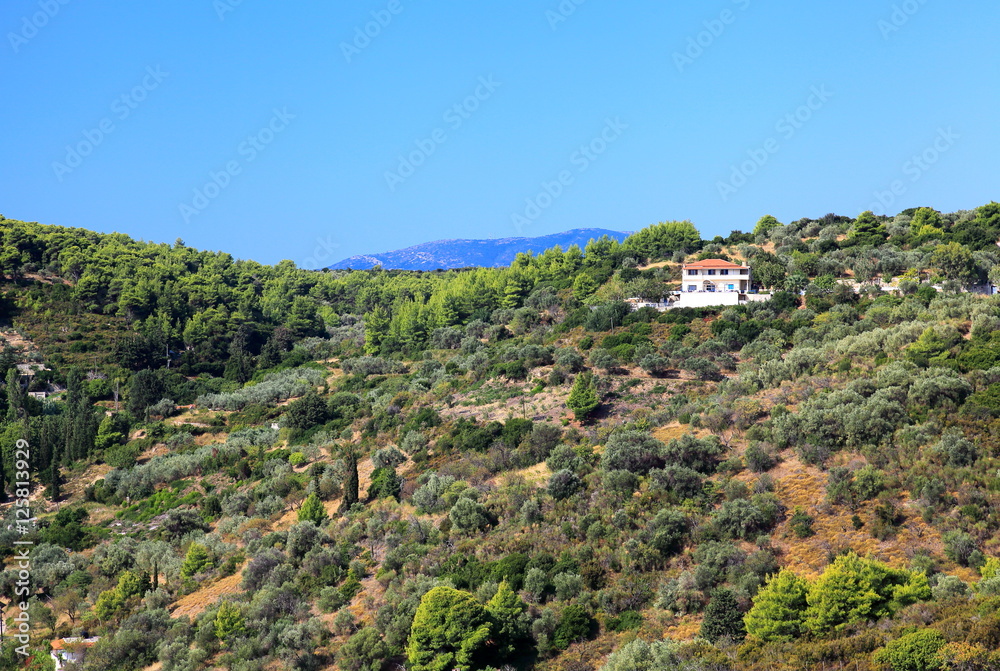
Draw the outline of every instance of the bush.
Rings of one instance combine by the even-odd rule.
[[[766,511],[759,506],[744,499],[723,502],[721,509],[714,515],[714,520],[719,530],[729,536],[744,539],[749,539],[754,537],[760,532],[766,529],[775,520],[769,520]]]
[[[967,532],[957,531],[946,532],[943,536],[946,556],[959,564],[963,566],[976,566],[976,556],[981,557],[976,542]]]
[[[814,518],[806,513],[800,508],[796,508],[790,520],[790,527],[797,538],[807,538],[816,534],[813,528]]]
[[[727,639],[736,642],[742,641],[746,635],[746,630],[741,613],[735,598],[731,591],[726,589],[720,589],[714,592],[705,613],[700,632],[702,637],[714,643],[723,639]]]
[[[875,663],[890,668],[894,671],[935,671],[942,668],[941,660],[938,655],[939,650],[946,644],[946,640],[940,632],[933,630],[924,630],[904,635],[896,640],[889,643],[874,654],[873,659]]]
[[[771,470],[776,464],[776,459],[759,442],[752,442],[747,449],[744,456],[747,467],[752,471],[756,473],[762,473]]]
[[[574,473],[567,469],[562,469],[553,474],[549,481],[547,489],[549,494],[556,500],[560,500],[568,498],[578,492],[582,488],[583,484],[579,477]]]
[[[367,494],[369,499],[373,499],[393,498],[398,500],[402,489],[402,478],[400,478],[392,467],[384,466],[375,469],[372,474],[370,483]]]
[[[965,438],[959,430],[949,429],[942,435],[941,440],[933,447],[934,451],[943,456],[949,465],[959,467],[972,465],[979,457],[979,452],[976,446]]]
[[[573,642],[587,638],[593,625],[593,620],[587,611],[580,605],[572,604],[565,608],[560,617],[558,626],[553,634],[552,642],[557,649],[564,650]]]
[[[640,431],[629,430],[614,432],[606,442],[605,450],[601,458],[601,466],[604,471],[624,470],[643,475],[654,469],[662,468],[666,462],[665,454],[666,446],[660,441],[648,434]]]
[[[374,375],[384,375],[397,374],[405,372],[406,368],[402,363],[381,357],[364,356],[352,359],[347,359],[341,362],[341,368],[348,375],[360,375],[366,377]]]
[[[454,504],[449,513],[449,518],[453,526],[459,530],[469,532],[476,531],[486,528],[490,523],[490,517],[485,507],[470,498],[462,497]]]

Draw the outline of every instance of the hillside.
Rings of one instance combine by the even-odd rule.
[[[86,671],[527,669],[558,671],[992,670],[1000,666],[1000,298],[966,290],[1000,278],[1000,203],[947,214],[921,207],[892,217],[830,215],[783,224],[766,216],[751,230],[705,241],[691,222],[656,223],[623,240],[600,237],[584,247],[517,256],[508,267],[445,271],[305,271],[286,264],[271,267],[187,248],[0,218],[2,351],[0,585],[7,630],[17,624],[21,542],[30,541],[30,668],[44,669],[52,639],[99,636],[87,655]],[[681,262],[708,257],[746,261],[771,300],[732,307],[630,311],[625,297],[656,299],[677,283]],[[11,637],[0,646],[0,669],[24,667]],[[31,489],[16,484],[29,468]]]
[[[602,229],[576,229],[566,232],[533,238],[521,237],[481,240],[442,240],[425,243],[404,249],[376,254],[353,256],[328,267],[332,269],[369,269],[379,266],[386,269],[418,270],[429,271],[444,269],[479,267],[500,267],[510,265],[518,254],[533,251],[537,253],[559,246],[564,250],[574,245],[582,249],[591,241],[605,236],[620,241],[626,238],[628,234]]]

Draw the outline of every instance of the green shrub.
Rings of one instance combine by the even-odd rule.
[[[875,663],[889,668],[893,671],[935,671],[942,668],[942,663],[937,652],[946,644],[946,640],[940,632],[933,630],[924,630],[904,635],[896,640],[889,643],[874,654],[873,659]]]

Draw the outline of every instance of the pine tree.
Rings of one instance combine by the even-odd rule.
[[[783,570],[770,579],[754,598],[752,607],[744,619],[748,635],[763,641],[795,641],[804,631],[803,623],[807,602],[808,582],[789,571]]]
[[[515,655],[528,638],[528,629],[530,620],[526,619],[525,613],[527,605],[510,587],[505,579],[500,585],[495,595],[491,598],[486,607],[493,624],[494,638],[501,658],[509,658]]]
[[[702,637],[714,643],[725,637],[733,641],[742,641],[746,634],[743,618],[733,593],[726,589],[718,589],[714,593],[706,610],[700,633]]]
[[[325,509],[322,502],[319,498],[316,493],[311,493],[305,500],[298,512],[297,517],[299,521],[311,521],[318,525],[324,521],[327,517]]]
[[[211,558],[207,548],[203,545],[196,543],[192,543],[181,566],[180,572],[182,577],[191,577],[207,569],[212,567]]]
[[[592,373],[586,372],[577,376],[566,404],[574,413],[577,420],[582,421],[591,415],[599,405],[599,401],[596,387]]]
[[[387,309],[381,306],[376,306],[372,311],[365,315],[364,319],[365,335],[365,352],[370,355],[379,354],[381,347],[381,343],[388,333],[391,320],[390,315]]]

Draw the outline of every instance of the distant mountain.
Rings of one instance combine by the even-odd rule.
[[[443,240],[425,243],[404,249],[376,254],[353,256],[330,266],[329,269],[368,269],[378,266],[388,269],[415,270],[429,270],[471,267],[500,267],[510,265],[517,253],[531,251],[538,253],[558,245],[565,249],[574,244],[584,248],[589,241],[606,235],[620,241],[625,239],[630,233],[601,229],[587,228],[533,238],[519,237],[485,240]]]

